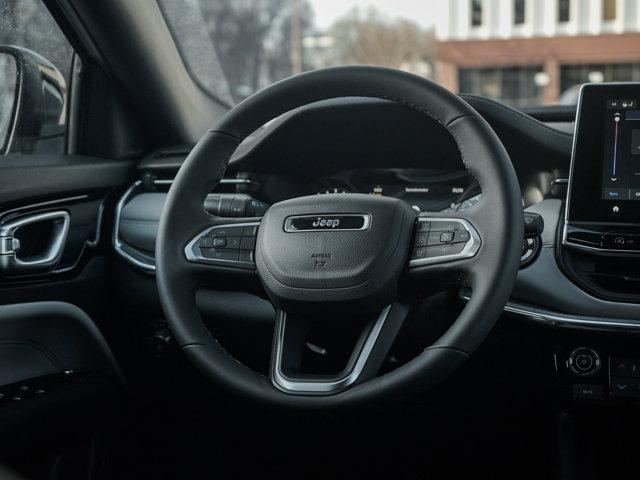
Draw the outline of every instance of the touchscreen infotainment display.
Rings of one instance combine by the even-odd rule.
[[[603,161],[603,183],[602,198],[609,200],[635,200],[640,201],[640,109],[638,109],[637,99],[607,99],[604,130],[605,134]]]
[[[629,224],[640,225],[640,104],[640,83],[608,84],[585,84],[581,90],[576,120],[567,205],[566,224]]]

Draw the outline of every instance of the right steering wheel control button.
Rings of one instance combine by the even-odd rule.
[[[435,218],[424,219],[420,218],[417,224],[410,264],[411,267],[453,261],[459,259],[473,257],[480,247],[481,241],[474,228],[468,221],[463,219]]]
[[[427,252],[427,248],[423,247],[419,248],[416,248],[413,250],[412,259],[421,259],[426,257]]]
[[[444,256],[455,255],[461,253],[465,246],[464,242],[457,244],[448,244],[429,246],[427,249],[427,253],[426,257],[431,258]]]
[[[443,243],[449,243],[453,241],[454,237],[454,232],[444,232],[440,234],[440,242]]]

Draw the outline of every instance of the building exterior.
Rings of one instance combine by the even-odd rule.
[[[516,106],[576,102],[578,85],[585,82],[618,81],[640,81],[640,0],[446,0],[446,4],[436,22],[436,51],[438,80],[451,90],[488,96]]]

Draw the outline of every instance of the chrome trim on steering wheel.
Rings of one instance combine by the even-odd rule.
[[[306,380],[302,379],[292,379],[286,376],[282,370],[282,362],[287,313],[283,311],[278,311],[274,333],[274,357],[271,369],[272,382],[274,386],[285,393],[303,395],[328,395],[337,393],[346,389],[356,383],[364,368],[388,316],[391,304],[383,309],[371,328],[351,370],[337,376],[323,380],[313,379]]]

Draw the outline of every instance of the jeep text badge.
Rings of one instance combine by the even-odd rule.
[[[287,232],[314,231],[337,231],[360,230],[365,230],[369,228],[371,221],[371,216],[368,214],[328,214],[324,215],[304,215],[287,217],[283,228]]]

